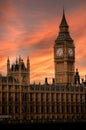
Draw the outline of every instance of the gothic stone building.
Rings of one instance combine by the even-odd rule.
[[[66,20],[64,10],[60,26],[59,27],[60,30],[58,35],[55,41],[54,48],[54,53],[55,73],[55,79],[52,80],[52,84],[48,84],[48,82],[47,78],[45,78],[45,82],[43,85],[39,84],[30,84],[30,67],[29,58],[27,58],[27,68],[20,56],[18,60],[16,60],[15,64],[10,65],[10,61],[8,57],[7,64],[7,76],[4,76],[0,75],[0,116],[6,115],[10,116],[12,121],[18,121],[23,122],[21,121],[36,122],[45,122],[52,121],[50,122],[65,121],[81,121],[86,120],[86,81],[82,80],[82,82],[80,82],[80,78],[79,73],[77,68],[75,73],[75,65],[75,47],[74,42],[69,33],[69,27]]]

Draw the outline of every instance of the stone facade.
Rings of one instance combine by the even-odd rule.
[[[80,78],[79,73],[77,68],[75,73],[75,70],[74,72],[75,56],[75,47],[72,39],[69,34],[68,27],[65,16],[64,12],[63,10],[63,15],[62,20],[60,26],[60,31],[58,36],[55,42],[54,48],[54,52],[55,72],[55,79],[52,79],[52,84],[49,84],[47,79],[46,77],[45,82],[43,85],[39,84],[30,84],[30,65],[29,58],[27,58],[27,68],[20,56],[18,60],[16,60],[15,64],[10,65],[10,61],[8,57],[7,64],[7,76],[4,76],[0,75],[0,116],[4,115],[6,116],[7,115],[11,117],[11,121],[16,121],[23,122],[21,121],[34,122],[44,122],[71,121],[82,121],[86,120],[86,81],[81,80],[83,81],[80,84]]]

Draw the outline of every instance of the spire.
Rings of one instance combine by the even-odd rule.
[[[18,61],[16,57],[16,64],[18,64]]]
[[[7,63],[10,64],[10,61],[8,56]]]
[[[29,70],[30,69],[30,65],[29,56],[27,58],[27,69]]]
[[[7,76],[10,70],[10,61],[8,56],[7,63]]]
[[[28,55],[27,60],[27,66],[30,64],[29,57]]]
[[[65,17],[65,12],[63,7],[63,16],[61,21],[60,28],[63,27],[67,27],[68,29],[68,25]]]
[[[21,56],[19,56],[19,65],[21,62]]]
[[[76,72],[78,72],[78,69],[76,67]]]
[[[27,61],[29,61],[29,55],[27,58]]]
[[[66,41],[73,41],[70,35],[69,31],[69,27],[66,20],[64,8],[63,9],[63,14],[61,22],[59,28],[60,29],[59,33],[55,42],[56,42],[57,45],[59,42]]]

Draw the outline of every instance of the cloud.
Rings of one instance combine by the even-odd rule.
[[[62,0],[47,1],[35,0],[33,3],[33,0],[10,0],[8,1],[2,0],[0,4],[0,9],[1,11],[0,16],[0,30],[1,28],[0,37],[0,43],[1,47],[0,52],[0,62],[1,60],[0,66],[0,70],[3,70],[5,74],[6,72],[6,60],[9,55],[12,64],[14,62],[16,58],[20,55],[24,58],[25,64],[26,62],[26,58],[29,54],[30,58],[30,60],[31,68],[30,66],[31,76],[31,82],[32,82],[36,81],[37,83],[41,81],[42,82],[44,82],[44,78],[47,77],[50,79],[55,76],[54,75],[54,68],[53,49],[54,43],[57,36],[59,32],[59,27],[62,16],[62,10],[63,4]],[[86,54],[85,50],[86,36],[86,25],[85,20],[86,22],[85,7],[85,1],[82,2],[78,0],[79,1],[74,1],[66,0],[65,3],[65,7],[66,7],[65,11],[67,20],[69,25],[69,29],[71,36],[74,40],[74,41],[76,48],[76,68],[78,68],[82,72],[79,74],[83,75],[83,72],[86,73],[85,67],[86,65],[86,59],[85,61]]]

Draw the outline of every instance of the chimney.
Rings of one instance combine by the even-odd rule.
[[[48,84],[48,81],[46,77],[45,80],[45,84]]]

